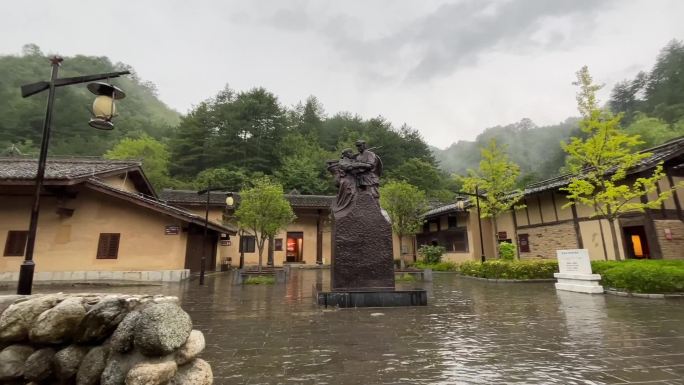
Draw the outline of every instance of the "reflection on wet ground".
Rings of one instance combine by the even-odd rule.
[[[311,288],[318,281],[328,282],[328,270],[294,270],[288,284],[271,286],[233,286],[229,274],[209,275],[206,287],[199,287],[196,279],[180,284],[142,287],[90,288],[38,287],[36,292],[63,291],[94,291],[160,293],[180,296],[183,306],[191,315],[196,327],[205,333],[208,345],[202,356],[212,364],[217,384],[468,384],[472,383],[617,384],[631,383],[684,384],[684,300],[655,300],[556,292],[550,283],[513,284],[491,283],[461,278],[452,274],[435,274],[434,282],[423,284],[430,294],[428,307],[336,310],[318,308],[313,303]]]

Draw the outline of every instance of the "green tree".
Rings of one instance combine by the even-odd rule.
[[[404,181],[391,181],[380,187],[380,203],[382,208],[386,210],[392,223],[392,229],[399,239],[400,250],[404,237],[416,234],[421,229],[424,222],[423,215],[427,209],[427,201],[425,192],[410,184]],[[400,258],[402,270],[405,266],[403,258]]]
[[[463,184],[465,192],[484,194],[484,198],[480,200],[482,218],[492,218],[494,229],[494,241],[495,245],[498,232],[497,217],[513,208],[523,196],[523,191],[516,188],[516,182],[520,173],[519,166],[510,160],[505,147],[497,144],[496,139],[491,139],[487,147],[481,148],[481,159],[478,170],[469,170],[468,176],[463,179]],[[494,247],[496,251],[498,255],[498,247]]]
[[[240,191],[250,178],[243,169],[238,168],[234,169],[224,168],[211,168],[200,172],[194,180],[194,184],[197,189],[203,189],[211,187],[223,187],[232,191]]]
[[[430,162],[417,158],[410,158],[390,172],[388,177],[392,179],[401,180],[405,181],[423,191],[425,191],[428,197],[435,198],[446,201],[453,197],[454,193],[448,190],[449,185],[449,176]]]
[[[327,192],[329,183],[320,177],[322,167],[320,163],[316,163],[313,159],[303,156],[291,156],[282,160],[282,166],[275,172],[275,176],[279,182],[283,184],[284,188],[288,191],[295,189],[303,194],[319,194]]]
[[[635,148],[642,149],[653,147],[673,139],[684,135],[684,124],[676,124],[670,125],[658,118],[648,116],[642,113],[638,113],[633,122],[624,130],[627,134],[639,136],[643,143]]]
[[[599,108],[596,92],[602,87],[595,85],[586,65],[577,72],[577,80],[574,84],[580,87],[577,96],[578,108],[583,118],[580,122],[580,127],[586,138],[572,138],[570,142],[562,146],[568,155],[567,162],[568,170],[575,175],[567,187],[563,188],[568,194],[569,203],[564,206],[582,204],[593,209],[593,216],[601,216],[609,221],[615,258],[620,259],[618,240],[615,228],[615,221],[626,212],[642,212],[648,208],[656,208],[670,195],[670,191],[661,192],[656,199],[642,204],[640,198],[656,191],[657,181],[663,177],[662,164],[657,166],[650,177],[638,177],[633,182],[627,181],[628,171],[653,154],[647,153],[637,153],[636,148],[643,143],[637,135],[630,135],[621,130],[619,125],[622,114],[615,115]]]
[[[254,181],[252,186],[241,190],[240,193],[240,204],[235,213],[239,226],[255,236],[259,254],[258,268],[260,272],[262,267],[264,245],[266,240],[276,235],[279,231],[283,229],[296,218],[288,201],[284,198],[284,194],[282,185],[273,182],[266,178],[259,178]]]
[[[133,159],[142,161],[143,165],[143,169],[146,175],[155,189],[159,189],[164,186],[169,182],[168,170],[169,158],[169,153],[165,145],[146,134],[137,139],[129,138],[124,138],[111,149],[105,153],[104,157],[108,159]]]

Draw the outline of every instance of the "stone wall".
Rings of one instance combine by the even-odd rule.
[[[518,229],[518,237],[522,234],[528,234],[529,238],[530,252],[526,253],[520,253],[520,259],[533,259],[537,258],[556,259],[556,250],[563,249],[576,249],[578,245],[573,223],[570,222],[554,225],[534,227],[525,229]]]
[[[210,364],[197,357],[205,347],[204,335],[199,331],[193,330],[190,316],[180,308],[177,297],[91,294],[57,294],[0,297],[0,384],[36,384],[121,385],[165,384],[174,385],[212,385],[213,379]]]
[[[47,272],[39,271],[34,274],[34,281],[104,281],[110,280],[119,281],[164,282],[179,282],[190,277],[190,269],[182,269],[180,270],[140,271],[65,271]],[[0,282],[7,281],[18,281],[19,270],[10,272],[0,272]]]
[[[658,241],[660,246],[663,259],[684,259],[684,222],[677,220],[654,220],[655,227]],[[669,229],[672,236],[671,240],[666,239],[665,229]]]

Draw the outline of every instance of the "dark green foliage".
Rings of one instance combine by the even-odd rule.
[[[169,108],[157,99],[154,85],[143,81],[134,75],[113,79],[113,83],[125,90],[127,97],[117,104],[118,117],[114,120],[116,129],[108,132],[96,130],[87,125],[91,115],[90,110],[94,97],[86,88],[86,84],[61,87],[56,91],[55,107],[50,149],[50,155],[102,155],[125,137],[136,137],[144,133],[156,139],[163,139],[179,121],[179,114]],[[6,152],[13,144],[17,147],[31,147],[25,151],[29,155],[36,152],[33,147],[40,143],[46,104],[46,92],[26,98],[21,98],[20,85],[49,79],[51,68],[47,57],[34,45],[26,45],[22,56],[0,56],[0,129],[0,151]],[[65,58],[59,73],[60,78],[126,70],[134,72],[132,68],[120,63],[113,64],[108,58],[79,55]]]
[[[418,254],[422,257],[422,261],[427,264],[437,264],[441,262],[441,256],[445,253],[446,249],[442,246],[423,245],[418,248]]]
[[[259,276],[251,276],[244,280],[242,284],[251,285],[263,285],[261,284],[268,285],[275,284],[275,277],[271,276],[257,275]]]
[[[684,293],[684,260],[630,260],[628,261],[592,261],[592,269],[593,273],[602,275],[602,285],[608,288],[612,288],[625,291],[639,293]]]
[[[505,242],[503,242],[499,244],[499,256],[501,260],[511,261],[515,260],[516,250],[516,246],[511,243]]]
[[[631,127],[636,121],[651,117],[658,126],[664,125],[674,132],[668,132],[659,126],[658,135],[663,140],[682,135],[682,131],[676,132],[684,122],[684,44],[678,40],[673,40],[661,50],[653,67],[649,72],[642,71],[632,80],[626,80],[619,83],[613,88],[609,105],[613,113],[623,113],[622,127]],[[645,129],[635,133],[648,133]],[[659,144],[651,142],[650,145]],[[645,138],[648,143],[650,138]]]
[[[421,171],[428,170],[430,175],[417,179],[419,172],[405,171],[411,174],[417,183],[429,183],[437,195],[450,198],[444,191],[451,186],[448,175],[439,171],[429,149],[417,131],[405,126],[397,130],[381,117],[366,120],[348,113],[340,113],[330,118],[326,117],[321,103],[313,96],[308,98],[305,105],[300,104],[291,109],[282,107],[275,96],[261,87],[244,92],[236,92],[227,87],[215,97],[202,103],[182,119],[170,142],[170,147],[172,162],[170,172],[175,177],[188,179],[207,169],[240,169],[248,175],[258,172],[267,175],[274,175],[287,191],[296,190],[303,194],[333,194],[336,190],[325,168],[325,160],[339,158],[341,150],[349,147],[354,148],[354,141],[362,137],[382,157],[385,173],[391,174],[411,159],[412,163],[420,162]]]
[[[492,279],[516,279],[520,280],[531,279],[554,279],[553,274],[558,271],[558,263],[554,260],[532,261],[519,261],[513,262],[498,260],[481,262],[470,261],[459,264],[459,270],[461,274],[469,276]]]

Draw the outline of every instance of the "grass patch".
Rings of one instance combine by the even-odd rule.
[[[411,274],[403,274],[395,278],[395,282],[404,282],[406,283],[415,282],[418,280]]]
[[[454,272],[458,271],[458,266],[456,263],[452,262],[427,263],[423,261],[418,261],[413,264],[413,267],[420,269],[430,269],[434,271],[439,271]]]
[[[603,286],[629,292],[655,294],[684,292],[684,260],[629,260],[625,261],[592,261],[592,271],[596,274],[600,274],[602,278],[601,282]]]
[[[244,284],[253,285],[259,285],[266,284],[264,285],[274,284],[276,280],[274,276],[267,276],[259,275],[257,276],[250,276],[245,280],[243,282]]]
[[[554,279],[553,274],[558,271],[558,263],[554,260],[526,261],[514,261],[492,260],[483,262],[470,261],[462,263],[458,267],[461,274],[469,276],[492,279],[515,279],[519,280],[534,279]]]

